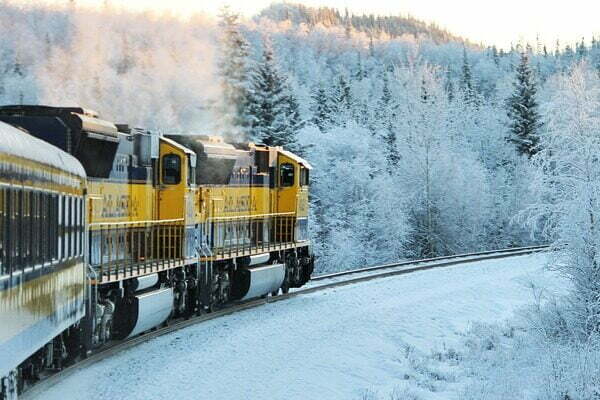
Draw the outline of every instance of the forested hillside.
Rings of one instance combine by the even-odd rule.
[[[437,43],[445,43],[451,41],[463,42],[465,40],[439,27],[435,24],[429,24],[409,16],[386,16],[370,14],[350,14],[347,9],[343,13],[337,9],[326,7],[315,8],[305,6],[301,4],[277,3],[263,10],[259,15],[279,22],[290,21],[296,24],[306,24],[312,27],[319,25],[326,27],[343,27],[346,35],[350,36],[355,31],[366,33],[375,38],[396,38],[406,35],[422,39],[429,39]]]
[[[343,16],[337,11],[276,4],[251,20],[243,21],[230,11],[218,18],[195,16],[184,22],[171,16],[123,12],[106,5],[97,11],[80,7],[20,6],[7,2],[0,4],[0,102],[86,106],[110,119],[137,124],[164,132],[185,132],[221,134],[237,140],[252,140],[282,145],[302,153],[313,165],[311,225],[320,272],[394,260],[530,244],[530,230],[522,225],[530,206],[548,199],[531,184],[537,171],[531,161],[545,132],[558,132],[557,109],[569,109],[571,98],[559,95],[576,68],[580,80],[597,79],[600,63],[600,45],[596,40],[560,45],[554,49],[522,43],[507,51],[468,45],[448,33],[413,19],[354,15]]]

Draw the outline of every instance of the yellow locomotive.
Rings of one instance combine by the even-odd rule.
[[[0,110],[0,121],[21,129],[22,138],[41,139],[53,152],[77,159],[85,171],[82,175],[81,211],[81,248],[87,267],[87,311],[78,324],[78,340],[59,341],[70,353],[89,350],[111,339],[130,337],[164,323],[173,316],[185,316],[210,310],[228,302],[276,294],[302,285],[310,279],[314,263],[307,232],[309,177],[311,166],[303,159],[281,148],[249,143],[225,143],[222,138],[198,135],[158,135],[148,131],[102,120],[93,112],[79,107],[3,106]],[[40,370],[43,358],[28,361],[31,370]]]

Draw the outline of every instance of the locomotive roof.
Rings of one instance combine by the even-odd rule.
[[[279,152],[287,157],[292,159],[311,171],[312,167],[311,164],[301,157],[293,153],[286,150],[280,149]]]
[[[54,167],[60,170],[71,173],[80,177],[85,178],[86,176],[84,168],[76,158],[52,145],[6,123],[0,121],[0,153],[8,154],[17,157],[33,161]]]

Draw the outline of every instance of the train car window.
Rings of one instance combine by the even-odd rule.
[[[51,251],[52,245],[50,244],[58,238],[50,236],[52,228],[50,226],[50,222],[52,217],[51,212],[51,205],[50,203],[51,199],[49,194],[45,193],[42,200],[42,212],[44,228],[42,230],[44,237],[43,241],[44,243],[44,264],[52,259]]]
[[[64,226],[63,230],[64,234],[64,250],[65,250],[63,258],[66,259],[71,256],[71,245],[70,224],[72,211],[71,204],[71,198],[67,196],[64,196]]]
[[[191,159],[189,162],[188,187],[189,186],[191,186],[196,184],[196,167],[193,167],[191,164]]]
[[[0,276],[9,274],[8,267],[5,256],[6,244],[6,239],[7,235],[5,231],[6,224],[5,215],[5,198],[4,194],[5,190],[4,188],[0,188]]]
[[[74,232],[73,225],[74,227],[75,205],[75,200],[72,196],[68,198],[69,211],[67,223],[68,243],[68,256],[71,257],[74,255]]]
[[[81,242],[80,231],[80,223],[82,210],[81,209],[81,203],[79,198],[75,199],[76,205],[76,217],[74,225],[75,227],[75,255],[78,256],[80,255]]]
[[[289,163],[285,163],[280,165],[280,186],[283,187],[289,187],[294,185],[294,166]]]
[[[74,231],[73,227],[75,212],[75,202],[73,197],[69,197],[68,199],[69,211],[67,223],[68,241],[68,256],[71,257],[74,255]]]
[[[59,247],[61,239],[59,233],[59,195],[50,195],[49,198],[49,230],[47,238],[50,244],[48,261],[53,261],[58,259],[59,253]]]
[[[309,170],[305,168],[302,167],[301,169],[300,176],[300,185],[303,186],[308,186],[309,184]]]
[[[277,177],[276,171],[276,167],[269,167],[269,186],[271,189],[275,188],[276,184],[276,175]]]
[[[23,205],[22,209],[23,213],[22,217],[23,235],[23,268],[27,267],[31,265],[31,238],[31,226],[30,201],[30,197],[31,192],[28,190],[23,190]]]
[[[84,199],[80,197],[80,209],[79,230],[80,242],[79,255],[82,256],[84,255],[84,249],[85,231],[84,227],[85,221],[85,206]]]
[[[78,253],[77,243],[78,235],[78,228],[77,224],[78,216],[78,198],[73,197],[71,202],[72,204],[71,228],[71,241],[72,251],[71,255],[75,257]]]
[[[175,185],[180,183],[181,179],[181,159],[179,155],[173,154],[169,154],[162,157],[162,176],[163,184],[171,185]]]
[[[58,197],[58,215],[56,221],[57,221],[58,237],[58,259],[61,260],[64,258],[64,242],[65,244],[64,235],[64,215],[65,211],[64,202],[64,196],[60,195]]]
[[[33,239],[33,256],[34,264],[38,265],[41,264],[40,253],[42,239],[40,237],[41,228],[40,217],[40,192],[37,191],[33,193]]]
[[[39,196],[39,210],[40,224],[39,233],[40,249],[40,253],[39,255],[40,259],[40,263],[45,264],[47,257],[46,258],[47,253],[48,239],[46,236],[46,233],[48,229],[47,226],[48,211],[47,206],[46,194],[40,191]]]
[[[23,234],[21,225],[22,221],[22,191],[17,189],[14,192],[14,219],[13,221],[15,229],[14,235],[12,236],[18,239],[14,241],[15,249],[14,256],[13,273],[16,270],[21,270],[23,264],[22,259]]]
[[[5,189],[5,241],[6,246],[4,251],[7,268],[9,274],[11,273],[12,265],[12,242],[14,241],[12,235],[13,234],[12,227],[12,211],[13,207],[12,200],[12,193],[10,189]]]

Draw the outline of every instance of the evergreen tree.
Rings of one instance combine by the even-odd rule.
[[[341,76],[340,74],[337,86],[335,101],[337,103],[338,107],[343,109],[350,110],[353,102],[352,97],[350,86],[342,74]]]
[[[313,103],[311,109],[313,116],[311,122],[319,128],[323,133],[331,123],[331,109],[328,95],[323,85],[319,84],[318,88],[313,92],[312,97]]]
[[[303,124],[301,120],[298,103],[285,79],[279,72],[274,60],[273,51],[269,42],[266,41],[262,59],[252,76],[251,95],[249,99],[249,109],[253,118],[251,130],[251,140],[273,146],[284,146],[289,149],[296,150],[296,135]]]
[[[340,125],[342,126],[346,126],[348,121],[352,118],[354,102],[351,91],[350,85],[343,75],[340,75],[333,88],[333,94],[331,98],[331,104],[330,106],[332,119]]]
[[[463,61],[461,78],[460,85],[463,93],[463,97],[465,101],[469,104],[476,105],[476,93],[474,88],[472,76],[470,67],[469,62],[467,56],[466,47],[463,50]]]
[[[301,117],[299,104],[291,88],[285,83],[283,90],[280,112],[276,116],[274,126],[275,135],[264,142],[276,146],[282,146],[291,151],[301,154],[303,149],[297,144],[297,134],[305,124]]]
[[[492,58],[496,66],[499,66],[500,63],[498,51],[496,45],[492,46]]]
[[[587,47],[586,47],[584,38],[582,38],[580,44],[579,42],[576,46],[576,55],[578,60],[580,60],[587,56],[587,51]]]
[[[510,134],[509,141],[515,144],[518,153],[531,157],[538,151],[537,147],[539,140],[539,132],[541,124],[536,97],[537,88],[529,63],[529,58],[526,53],[522,53],[519,64],[516,71],[516,79],[514,85],[515,90],[512,96],[508,100],[508,115],[510,119]]]
[[[372,132],[374,134],[377,129],[385,129],[389,124],[387,123],[391,117],[391,107],[392,97],[391,92],[389,86],[389,80],[388,75],[384,70],[382,79],[383,83],[381,96],[377,102],[375,110],[375,119]]]
[[[454,100],[454,95],[455,97],[454,91],[455,91],[454,87],[454,83],[452,78],[450,69],[447,69],[446,72],[445,77],[444,88],[448,98],[448,101],[451,102]]]
[[[357,64],[356,71],[354,75],[354,76],[358,82],[368,77],[368,73],[366,69],[364,67],[362,61],[362,56],[360,52],[357,52]]]
[[[388,172],[392,174],[396,171],[401,158],[398,147],[397,142],[397,135],[393,125],[392,119],[387,121],[385,129],[383,138],[385,145],[385,154],[388,167]]]
[[[222,90],[222,96],[221,117],[225,120],[224,134],[230,138],[246,140],[250,134],[250,129],[253,123],[252,116],[249,110],[250,69],[249,62],[249,45],[241,32],[238,20],[239,16],[224,8],[220,16],[220,25],[222,32],[219,48],[220,52],[218,66]]]

